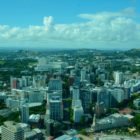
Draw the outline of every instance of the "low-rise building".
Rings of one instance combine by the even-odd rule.
[[[140,99],[136,99],[133,101],[133,105],[137,108],[139,108],[140,106]]]
[[[131,125],[130,120],[134,117],[131,115],[123,115],[118,113],[114,113],[116,114],[113,114],[109,116],[102,119],[96,121],[94,118],[94,122],[95,121],[93,124],[95,125],[92,125],[92,129],[95,131],[98,131],[110,129],[124,126],[128,126]]]

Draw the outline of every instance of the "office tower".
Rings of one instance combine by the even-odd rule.
[[[72,100],[79,100],[79,88],[77,86],[73,86],[72,89]]]
[[[85,81],[86,79],[86,69],[84,67],[81,71],[81,81]]]
[[[99,102],[101,103],[97,102],[95,106],[95,113],[98,119],[98,117],[100,117],[105,113],[104,102]]]
[[[125,100],[128,100],[130,98],[131,94],[131,88],[128,86],[124,86],[124,96]]]
[[[62,101],[59,96],[54,96],[50,99],[49,104],[50,114],[50,118],[54,120],[62,120],[63,118],[63,110]]]
[[[73,119],[75,123],[79,123],[80,122],[82,117],[84,113],[83,108],[84,107],[80,106],[76,105],[78,106],[74,106],[73,111]]]
[[[49,118],[54,120],[58,120],[56,121],[64,119],[63,118],[63,107],[62,98],[61,91],[56,91],[58,92],[49,92],[47,95],[47,112],[49,112],[48,115],[49,113]]]
[[[99,103],[103,102],[106,109],[110,107],[110,92],[105,88],[100,88],[97,93],[97,102]]]
[[[72,102],[73,116],[73,120],[76,124],[77,123],[81,121],[81,117],[82,117],[84,113],[81,101],[79,97],[79,87],[75,86],[71,87],[72,98]]]
[[[115,88],[111,90],[111,105],[113,103],[114,105],[115,102],[120,103],[125,99],[125,94],[123,89],[119,88]]]
[[[2,128],[2,136],[1,134],[2,140],[24,140],[24,131],[20,125],[12,121],[6,121],[8,122],[4,122],[4,125],[0,128]]]
[[[121,72],[116,71],[115,73],[114,71],[114,76],[116,86],[117,85],[119,85],[123,83],[123,73]]]
[[[50,79],[48,86],[49,87],[49,91],[62,91],[62,81],[58,78],[54,79],[56,78],[51,78],[53,79]]]
[[[21,119],[23,123],[28,123],[29,115],[29,106],[27,104],[23,104],[25,105],[22,105],[21,110]]]
[[[70,91],[71,89],[72,99],[72,108],[74,108],[76,106],[82,106],[82,105],[79,95],[79,87],[75,86],[71,87]]]
[[[31,90],[27,92],[27,99],[29,103],[38,103],[36,102],[40,103],[44,100],[44,96],[45,96],[44,92],[38,89],[31,89]]]
[[[82,102],[82,106],[84,111],[84,113],[89,113],[90,111],[90,109],[92,101],[92,91],[91,93],[90,89],[86,89],[84,88],[80,90],[80,98]]]

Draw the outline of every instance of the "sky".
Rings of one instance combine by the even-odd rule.
[[[14,47],[23,48],[81,48],[106,49],[123,49],[140,48],[140,0],[0,0],[0,48],[10,48]]]

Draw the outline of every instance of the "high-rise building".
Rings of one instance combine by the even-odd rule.
[[[82,102],[82,106],[84,111],[84,113],[89,113],[90,111],[90,109],[92,101],[92,91],[91,93],[90,89],[86,89],[84,88],[80,90],[80,98]]]
[[[110,107],[110,95],[109,91],[105,88],[101,88],[98,90],[97,97],[97,102],[99,103],[103,102],[106,109]]]
[[[82,106],[81,99],[80,101],[79,88],[80,87],[74,86],[72,87],[71,87],[70,91],[71,89],[72,99],[72,108],[74,108],[76,106]]]
[[[55,78],[57,79],[54,78],[52,79],[50,79],[48,86],[49,87],[49,91],[59,91],[57,90],[62,91],[62,83],[61,79]]]
[[[20,80],[18,78],[10,77],[11,89],[19,89],[20,87]]]
[[[123,73],[121,72],[116,71],[115,73],[114,71],[114,76],[116,86],[117,85],[119,85],[123,83]]]
[[[86,69],[84,67],[81,71],[81,81],[85,81],[86,79]]]
[[[128,86],[124,86],[124,96],[125,100],[128,100],[130,98],[131,94],[131,88]]]
[[[52,97],[49,102],[50,116],[51,119],[56,120],[62,120],[63,118],[63,110],[62,99],[61,101],[60,97],[55,96],[57,97]]]
[[[75,123],[77,123],[81,121],[81,117],[82,117],[84,113],[83,108],[82,106],[75,106],[73,109],[73,119]]]
[[[33,76],[33,87],[38,88],[47,86],[46,85],[46,80],[47,76],[45,75],[35,75],[37,76]]]
[[[105,113],[104,102],[99,102],[101,103],[97,102],[95,106],[95,111],[97,118],[100,117]]]
[[[22,104],[21,111],[21,119],[23,123],[28,123],[29,115],[29,108],[28,104],[24,104],[23,106]]]
[[[114,104],[115,102],[120,103],[125,99],[125,94],[123,89],[119,88],[115,88],[109,91],[112,91],[110,92],[111,94],[111,104]]]
[[[75,86],[72,88],[72,99],[75,100],[79,100],[79,88]]]
[[[2,135],[2,140],[24,140],[24,131],[20,125],[12,121],[6,121],[8,122],[4,122],[4,125],[0,128],[2,128],[2,134],[1,137]]]
[[[62,97],[61,92],[57,91],[59,92],[52,92],[48,93],[47,98],[47,112],[49,112],[49,118],[54,120],[58,120],[56,121],[64,119],[63,118],[63,108]]]
[[[82,117],[84,113],[82,105],[80,98],[79,91],[79,87],[75,86],[74,86],[70,88],[72,95],[72,102],[73,116],[73,120],[76,124],[77,123],[81,121],[81,117]]]

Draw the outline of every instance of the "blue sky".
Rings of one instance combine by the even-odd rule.
[[[140,47],[140,16],[139,18],[140,10],[140,0],[0,0],[0,47],[8,47],[12,46],[23,47],[47,47],[45,48],[57,47],[70,48],[71,46],[77,48],[81,47],[82,48],[108,48],[115,49],[124,47],[129,48]]]

